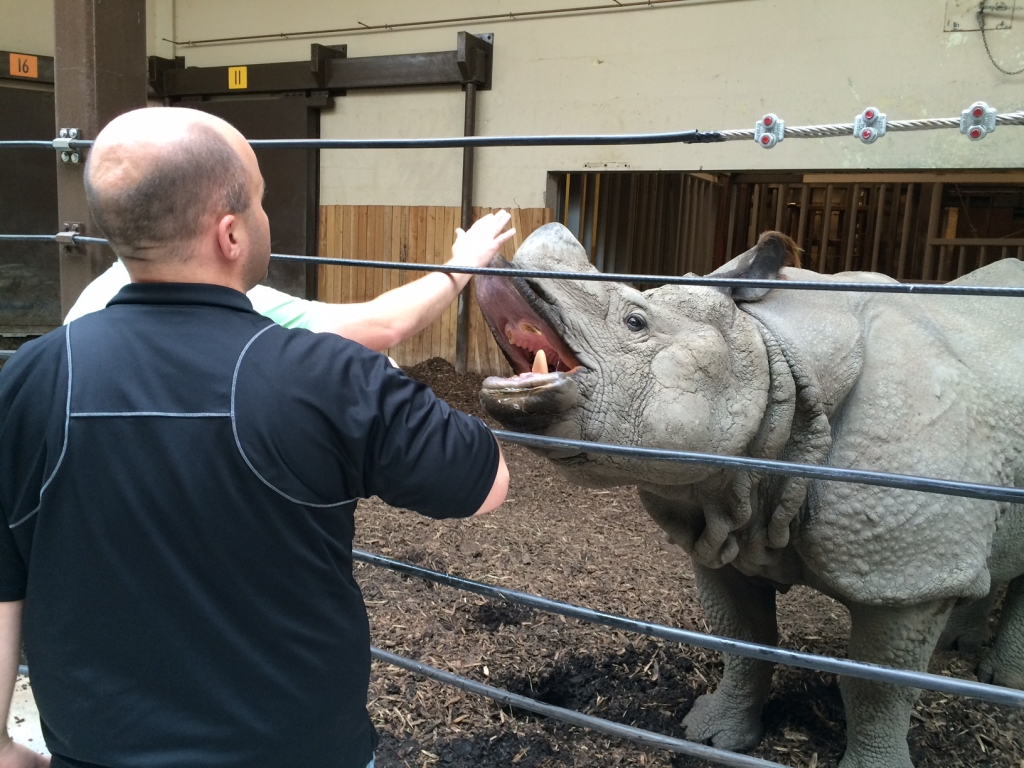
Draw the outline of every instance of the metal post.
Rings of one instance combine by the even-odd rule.
[[[469,285],[459,293],[457,308],[456,351],[455,369],[459,374],[467,371],[468,342],[469,294]],[[463,154],[462,195],[461,204],[461,228],[467,231],[473,222],[472,208],[473,194],[474,147],[464,147]],[[467,82],[465,88],[466,98],[464,136],[475,136],[477,84],[473,82]]]
[[[56,128],[76,128],[80,138],[91,139],[115,116],[147,105],[146,0],[120,0],[114,3],[97,0],[62,0],[55,4],[55,52],[54,63]],[[111,263],[114,257],[108,248],[100,246],[75,247],[60,245],[61,313],[65,316],[85,286]],[[58,216],[62,230],[77,227],[79,232],[92,236],[100,235],[89,215],[83,184],[84,152],[80,152],[82,163],[63,162],[57,155]]]

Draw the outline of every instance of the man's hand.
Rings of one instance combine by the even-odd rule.
[[[5,734],[0,734],[0,768],[48,768],[51,762],[50,757],[41,755],[26,747],[14,742]]]
[[[496,213],[485,215],[475,222],[467,232],[460,228],[456,230],[456,239],[452,247],[452,258],[447,264],[459,266],[486,267],[504,243],[515,234],[515,228],[502,232],[511,219],[511,215],[503,209]]]

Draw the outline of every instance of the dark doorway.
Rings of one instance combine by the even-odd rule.
[[[256,153],[267,187],[264,206],[270,221],[273,253],[316,255],[318,244],[319,153],[315,150],[257,149]],[[199,109],[222,118],[234,126],[249,139],[275,139],[320,138],[320,109],[327,105],[327,98],[300,94],[279,96],[179,102],[177,106]],[[264,283],[295,296],[316,298],[317,266],[273,260]]]
[[[6,336],[29,336],[43,333],[61,324],[60,278],[57,246],[52,243],[0,242],[0,332]],[[55,234],[58,230],[56,160],[54,151],[25,148],[0,151],[0,232],[12,234]],[[52,140],[55,135],[54,98],[52,91],[0,86],[0,140]]]

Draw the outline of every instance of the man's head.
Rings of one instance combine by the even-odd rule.
[[[135,280],[202,282],[216,282],[247,290],[265,276],[270,248],[269,225],[261,204],[264,188],[256,157],[241,134],[224,121],[200,111],[178,108],[150,108],[132,111],[114,119],[100,133],[89,155],[85,171],[86,192],[92,216]]]

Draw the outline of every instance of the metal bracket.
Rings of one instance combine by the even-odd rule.
[[[75,128],[61,128],[59,131],[59,138],[53,140],[52,145],[55,150],[61,150],[61,162],[78,164],[80,162],[81,156],[79,151],[71,148],[70,142],[81,138],[79,129]]]
[[[756,123],[754,138],[757,143],[765,149],[769,149],[773,147],[784,139],[784,121],[780,119],[774,114],[771,113],[764,116],[761,120]]]
[[[456,61],[462,79],[464,89],[466,83],[472,82],[476,84],[479,90],[490,90],[492,69],[494,33],[471,34],[466,32],[458,32],[457,39]]]
[[[64,222],[62,231],[57,233],[55,237],[57,243],[64,247],[77,249],[78,245],[73,238],[77,235],[81,233],[82,224],[78,222]]]
[[[886,132],[886,115],[874,107],[868,107],[859,115],[855,117],[853,135],[866,144],[874,143],[880,136],[884,136]]]
[[[996,129],[996,118],[997,110],[980,101],[974,103],[967,109],[962,111],[960,122],[960,132],[967,135],[972,141],[979,141]]]
[[[331,60],[347,58],[347,44],[329,46],[313,43],[311,47],[311,64],[310,69],[319,87],[323,89],[327,85]],[[345,95],[345,91],[340,91],[338,95]]]

